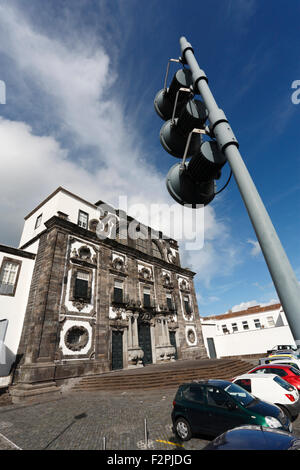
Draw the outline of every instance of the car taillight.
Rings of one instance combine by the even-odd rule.
[[[296,401],[295,400],[294,396],[290,394],[285,394],[286,397],[292,402]]]
[[[173,402],[173,408],[176,404],[175,399]]]

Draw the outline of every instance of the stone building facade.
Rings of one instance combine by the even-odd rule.
[[[92,204],[62,188],[59,188],[25,218],[25,225],[19,249],[35,253],[35,258],[26,311],[10,391],[15,402],[38,395],[58,394],[60,384],[69,379],[106,372],[115,369],[144,367],[148,364],[207,357],[203,339],[193,280],[195,273],[180,266],[177,241],[163,238],[160,232],[154,239],[149,228],[130,218],[124,218],[124,213],[107,210],[104,216],[99,210],[99,203]],[[143,237],[136,239],[123,235],[130,222],[135,222]],[[105,218],[106,228],[115,228],[115,236],[100,237],[98,227]]]

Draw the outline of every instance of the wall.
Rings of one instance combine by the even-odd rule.
[[[207,337],[213,337],[214,339],[215,347],[218,358],[222,357],[239,355],[254,354],[260,353],[264,356],[269,348],[270,349],[278,344],[295,344],[289,327],[287,326],[276,327],[264,329],[242,331],[230,334],[218,335],[213,336],[213,326],[206,326],[202,325],[202,329],[205,340],[205,345],[207,349]]]

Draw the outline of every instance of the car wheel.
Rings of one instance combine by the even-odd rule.
[[[183,418],[179,418],[178,420],[177,418],[175,425],[175,429],[176,433],[180,439],[184,441],[189,441],[187,440],[191,439],[192,435],[191,429],[189,423]]]
[[[282,410],[285,414],[287,418],[291,421],[293,421],[292,417],[290,413],[284,406],[280,405],[278,405]]]

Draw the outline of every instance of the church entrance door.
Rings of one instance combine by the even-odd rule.
[[[144,365],[153,363],[152,356],[152,346],[151,342],[150,325],[147,323],[139,323],[138,329],[139,345],[144,352],[144,356],[143,361]]]
[[[118,331],[112,330],[112,369],[114,370],[119,369],[123,369],[123,333],[122,331]]]

